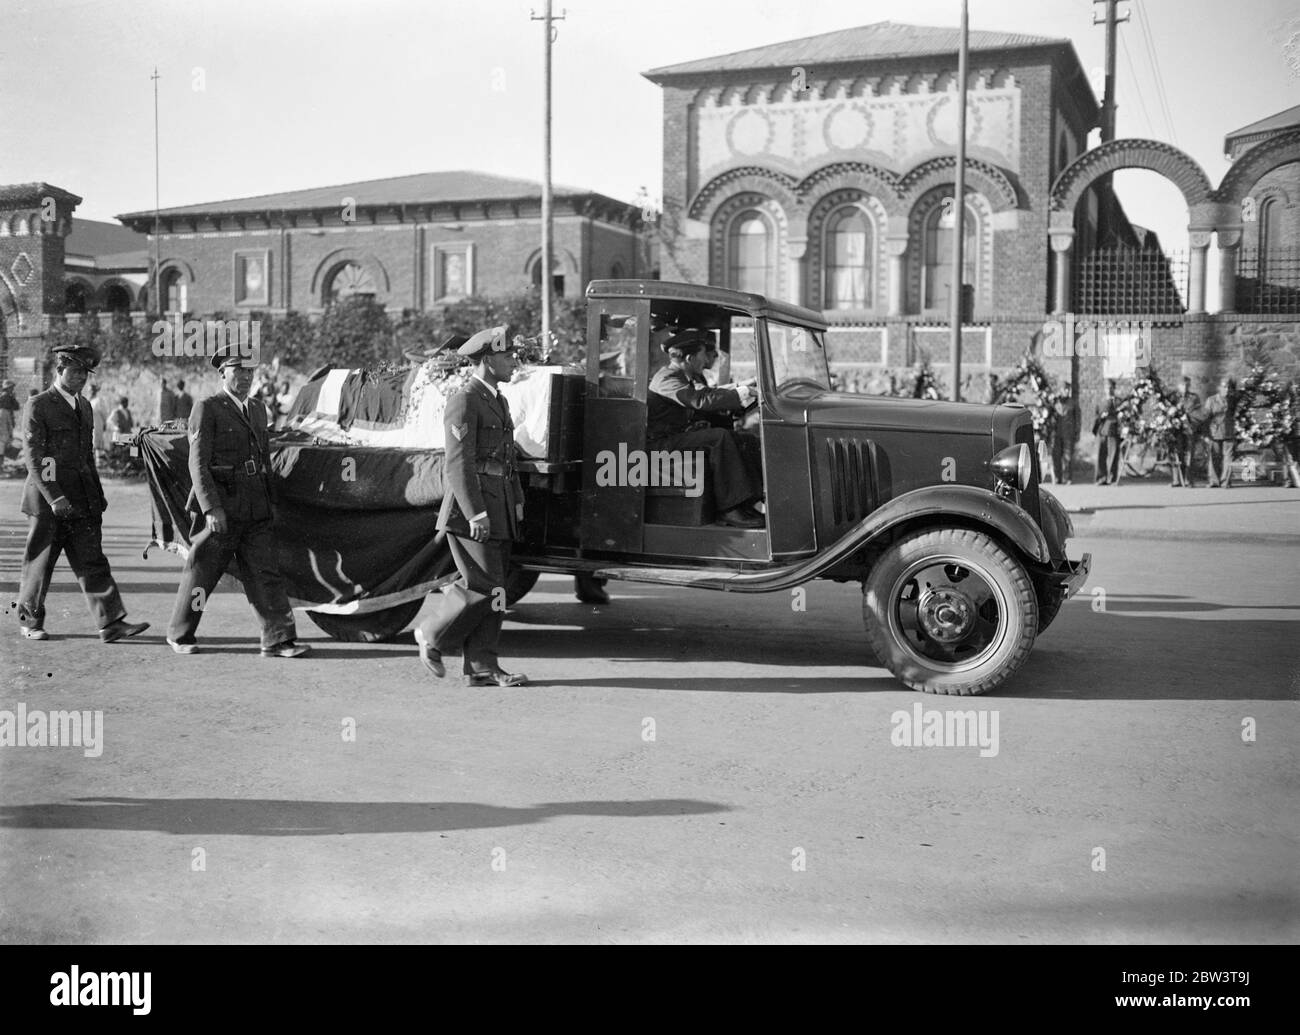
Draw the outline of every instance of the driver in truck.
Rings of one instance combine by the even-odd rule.
[[[647,445],[655,449],[706,450],[715,505],[720,513],[720,524],[746,529],[763,528],[766,519],[753,507],[762,497],[761,446],[756,438],[712,425],[711,414],[742,414],[757,398],[756,388],[746,385],[724,388],[710,388],[704,375],[712,334],[702,330],[686,330],[662,342],[659,347],[669,357],[669,365],[656,372],[649,385]]]

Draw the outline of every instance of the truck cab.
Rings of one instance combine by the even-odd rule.
[[[1025,408],[851,395],[832,391],[824,319],[817,312],[749,293],[660,281],[609,280],[589,284],[585,375],[552,392],[555,436],[548,459],[524,464],[527,500],[524,539],[515,549],[525,586],[540,571],[583,572],[602,577],[732,592],[786,591],[814,577],[863,583],[866,636],[880,661],[915,690],[960,694],[982,693],[1000,684],[1022,663],[1034,640],[1086,578],[1090,560],[1068,561],[1064,541],[1073,531],[1061,506],[1039,486],[1031,418]],[[669,361],[657,345],[667,333],[685,328],[706,331],[716,343],[720,382],[753,380],[758,398],[735,421],[735,434],[756,435],[761,447],[765,518],[762,528],[734,528],[718,523],[708,478],[646,442],[653,375]]]

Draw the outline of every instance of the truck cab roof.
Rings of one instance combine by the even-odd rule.
[[[586,298],[614,298],[627,297],[650,298],[668,301],[718,306],[746,312],[755,317],[769,317],[825,331],[828,325],[821,313],[804,307],[769,299],[763,295],[703,285],[653,280],[622,279],[618,280],[593,280],[586,290]]]

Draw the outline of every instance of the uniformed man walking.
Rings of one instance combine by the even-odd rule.
[[[122,599],[102,549],[102,513],[108,507],[94,460],[94,421],[90,404],[80,394],[90,372],[99,363],[99,354],[87,347],[70,344],[56,347],[57,379],[48,390],[32,398],[25,412],[26,434],[23,449],[27,472],[21,509],[30,519],[23,561],[18,605],[21,635],[32,640],[48,640],[44,625],[46,596],[59,554],[66,553],[104,642],[114,642],[146,631],[149,623],[128,623]]]
[[[181,578],[167,636],[168,643],[177,654],[197,653],[196,633],[204,607],[233,558],[236,562],[245,594],[261,623],[261,652],[264,657],[297,658],[309,652],[309,646],[296,644],[295,620],[278,567],[272,535],[272,507],[269,490],[269,448],[266,413],[261,402],[248,396],[254,371],[232,350],[212,356],[211,363],[220,373],[223,389],[197,403],[189,416],[189,470],[193,487],[186,505],[193,518],[190,552]]]
[[[439,612],[418,625],[415,635],[423,665],[438,678],[445,675],[442,652],[460,650],[463,654],[463,669],[468,686],[517,686],[527,684],[526,676],[503,671],[498,661],[498,645],[505,608],[505,591],[511,548],[523,516],[523,492],[516,473],[513,426],[507,402],[497,386],[509,380],[517,362],[505,325],[478,332],[456,351],[476,364],[469,384],[448,400],[444,414],[446,495],[435,527],[446,534],[460,578],[446,590]]]

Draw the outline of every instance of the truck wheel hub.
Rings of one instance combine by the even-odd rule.
[[[977,611],[971,601],[962,593],[951,588],[926,590],[919,602],[918,609],[918,619],[925,634],[935,640],[944,643],[954,643],[964,638],[970,631]]]

